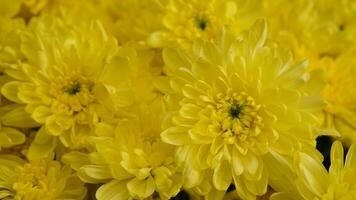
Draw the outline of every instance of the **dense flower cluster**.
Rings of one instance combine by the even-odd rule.
[[[0,0],[0,199],[9,200],[156,200],[160,199],[223,200],[356,200],[356,2],[349,0],[104,0]],[[329,147],[319,138],[330,138]]]

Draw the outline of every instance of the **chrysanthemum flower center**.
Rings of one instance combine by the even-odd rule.
[[[236,119],[234,118],[239,118],[240,114],[242,110],[242,106],[237,103],[238,102],[233,102],[233,103],[230,108],[229,113],[231,118]]]
[[[205,10],[200,10],[202,11],[196,11],[191,14],[190,21],[192,22],[193,26],[191,31],[194,33],[195,37],[199,37],[203,36],[208,37],[215,35],[217,33],[216,31],[216,27],[217,23],[216,19],[209,11]]]
[[[64,90],[67,94],[71,95],[75,95],[80,92],[80,86],[81,88],[80,83],[76,82],[74,83]]]
[[[177,9],[173,12],[169,14],[167,25],[174,35],[178,37],[184,41],[192,41],[197,38],[210,38],[215,37],[222,25],[221,20],[215,16],[214,9],[211,5],[204,3],[189,3]],[[171,20],[175,18],[175,20]]]
[[[31,163],[26,164],[21,168],[19,172],[19,176],[17,181],[13,186],[16,191],[16,198],[14,199],[23,199],[23,197],[38,196],[44,195],[49,192],[48,186],[49,182],[46,176],[46,167],[44,163],[42,162],[38,162],[40,163],[36,163],[30,164]]]
[[[77,114],[82,112],[86,110],[91,103],[95,100],[93,95],[92,90],[94,83],[85,77],[77,73],[72,75],[73,76],[59,77],[53,81],[50,88],[50,93],[53,99],[52,103],[52,107],[55,111],[60,113],[65,112],[70,115]]]
[[[261,106],[256,104],[253,98],[245,93],[237,94],[238,93],[233,93],[229,95],[219,94],[218,97],[218,103],[216,107],[216,111],[213,116],[214,128],[215,130],[219,130],[223,137],[233,143],[236,139],[236,136],[240,140],[246,140],[247,137],[251,136],[255,136],[259,134],[263,126],[262,119],[258,114],[258,112]]]
[[[207,28],[208,22],[205,18],[206,17],[200,16],[199,15],[196,19],[196,24],[199,29],[203,31]]]

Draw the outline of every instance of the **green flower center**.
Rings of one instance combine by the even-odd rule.
[[[73,96],[80,92],[81,90],[81,88],[80,83],[76,82],[74,83],[70,86],[64,90],[64,92],[72,96]]]
[[[208,24],[207,20],[203,17],[197,17],[196,24],[199,29],[203,31],[207,28],[207,24]]]
[[[235,101],[236,102],[233,102],[229,110],[229,116],[233,119],[239,118],[240,116],[241,110],[242,112],[243,107]]]
[[[263,127],[262,117],[259,114],[261,106],[256,103],[253,97],[250,96],[243,92],[241,93],[234,93],[230,91],[228,94],[218,94],[217,99],[216,111],[212,115],[212,130],[218,130],[222,135],[225,138],[226,142],[232,144],[238,141],[244,141],[248,138],[257,136],[261,131]]]

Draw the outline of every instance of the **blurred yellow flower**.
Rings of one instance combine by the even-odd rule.
[[[355,105],[356,101],[353,86],[356,80],[351,74],[353,74],[355,62],[353,58],[356,41],[356,3],[352,1],[342,0],[318,0],[314,1],[297,0],[293,1],[264,1],[263,8],[264,13],[272,27],[270,41],[278,43],[288,49],[293,51],[294,56],[297,60],[308,59],[312,70],[323,70],[324,72],[327,85],[321,94],[327,101],[328,105],[321,115],[325,127],[330,128],[334,128],[340,132],[343,141],[349,144],[356,140],[356,127],[353,125],[355,121]]]
[[[355,21],[356,15],[356,2],[345,0],[320,0],[312,1],[304,0],[282,1],[279,0],[273,1],[264,0],[263,5],[263,12],[271,26],[271,32],[270,36],[273,41],[276,41],[285,47],[290,48],[295,52],[296,59],[311,59],[311,63],[312,67],[324,67],[322,66],[317,66],[318,62],[314,62],[314,60],[321,60],[326,57],[335,58],[344,52],[346,52],[355,45],[355,33],[356,25]]]
[[[298,193],[282,192],[272,195],[272,200],[283,200],[287,199],[298,200],[307,200],[311,199],[320,200],[351,200],[356,198],[356,186],[355,182],[356,170],[356,162],[355,157],[356,153],[355,144],[351,145],[347,154],[345,162],[344,161],[344,151],[341,142],[335,141],[331,149],[330,155],[331,165],[328,172],[324,167],[320,159],[316,159],[305,153],[300,153],[297,169],[298,169],[298,176],[295,182]],[[292,187],[288,189],[291,191]]]
[[[75,176],[69,166],[62,166],[58,161],[48,161],[42,160],[27,162],[18,157],[11,155],[0,155],[0,170],[1,168],[0,179],[1,184],[0,195],[1,199],[30,200],[37,200],[41,199],[45,200],[62,199],[82,200],[85,196],[86,192],[84,185],[77,176]]]
[[[356,118],[356,47],[356,1],[342,0],[106,0],[0,0],[0,200],[90,200],[176,199],[207,200],[310,200],[356,200],[355,162]],[[331,146],[331,167],[327,169],[329,149],[323,135],[333,136],[337,141]],[[345,163],[341,142],[349,149]]]
[[[341,140],[345,142],[347,145],[351,145],[352,141],[356,141],[356,95],[355,91],[356,79],[354,75],[356,72],[356,59],[354,58],[354,54],[350,53],[351,54],[344,54],[339,57],[326,68],[327,77],[327,84],[322,93],[322,94],[328,102],[328,105],[324,112],[324,126],[331,128],[335,128],[336,130],[340,131],[342,137]]]
[[[163,26],[162,30],[158,30],[151,35],[148,40],[148,44],[155,47],[164,47],[178,45],[188,50],[189,50],[194,40],[198,38],[213,39],[217,37],[219,32],[224,25],[229,25],[237,31],[242,31],[249,27],[257,19],[260,4],[258,0],[244,1],[246,0],[230,0],[226,1],[212,0],[205,1],[197,0],[180,0],[172,1],[161,1],[164,16],[162,20]]]
[[[100,6],[105,12],[109,17],[112,23],[107,28],[111,30],[114,36],[117,38],[120,45],[128,43],[136,42],[140,44],[145,44],[148,36],[153,32],[157,30],[161,29],[162,25],[161,20],[163,14],[159,5],[156,0],[147,0],[143,1],[139,0],[125,0],[123,1],[109,0],[107,1],[100,1]]]

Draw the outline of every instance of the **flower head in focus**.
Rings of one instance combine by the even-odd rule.
[[[309,77],[305,75],[305,63],[295,64],[290,60],[290,55],[282,51],[275,46],[269,47],[264,45],[267,31],[265,21],[259,21],[251,29],[239,37],[235,37],[233,33],[225,30],[215,44],[211,42],[197,41],[194,46],[192,58],[177,50],[170,49],[164,50],[164,59],[168,69],[169,77],[162,77],[158,79],[156,85],[167,94],[166,99],[172,112],[172,125],[161,134],[163,141],[179,147],[177,153],[178,159],[184,163],[186,172],[190,176],[187,185],[198,187],[200,183],[208,187],[207,182],[202,180],[202,176],[210,176],[214,187],[220,195],[226,191],[229,186],[233,181],[241,198],[246,199],[253,199],[258,195],[263,195],[267,189],[269,173],[267,166],[274,162],[265,155],[292,155],[300,150],[303,145],[309,145],[313,146],[315,137],[314,128],[317,124],[317,118],[314,113],[323,108],[324,104],[320,97],[305,92],[301,88],[310,87],[319,87],[318,82],[308,85]],[[190,175],[194,172],[195,176]]]

